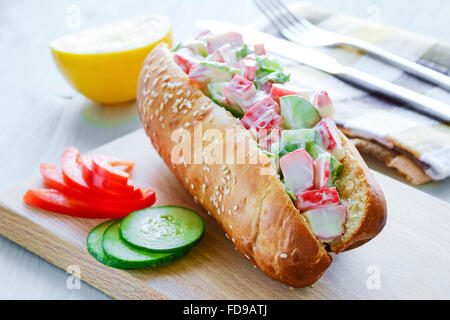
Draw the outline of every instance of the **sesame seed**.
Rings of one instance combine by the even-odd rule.
[[[227,233],[225,233],[226,238],[230,239]]]
[[[233,227],[230,223],[229,228],[232,229],[233,229]]]
[[[217,184],[215,187],[215,190],[218,190],[219,186]]]
[[[162,121],[163,120],[163,116],[160,116],[159,119],[159,121]]]
[[[177,95],[181,95],[183,92],[183,90],[179,90],[176,94]]]
[[[211,215],[210,211],[207,211],[208,215]]]
[[[189,121],[188,123],[187,121],[184,126],[187,127],[191,126],[190,125]]]
[[[221,180],[223,184],[226,184],[226,180],[222,177],[221,176]]]
[[[188,178],[185,178],[186,183],[190,182],[188,180]]]
[[[217,211],[218,215],[222,214],[219,212],[221,212],[219,208]]]
[[[169,93],[167,97],[170,99],[174,98],[173,97],[173,94]]]
[[[249,261],[250,259],[248,255],[245,255],[245,256]]]
[[[228,213],[231,217],[232,213],[231,208],[230,210],[229,208]]]
[[[235,242],[235,238],[233,236],[232,240],[233,244]]]
[[[195,188],[194,184],[191,184],[191,189],[194,189]]]
[[[233,211],[234,209],[236,211],[238,208],[237,204],[236,206],[235,204],[233,207]]]
[[[280,257],[284,259],[285,259],[289,256],[287,254],[283,253],[279,255],[281,256]]]

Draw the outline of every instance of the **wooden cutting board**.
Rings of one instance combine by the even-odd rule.
[[[379,236],[361,248],[336,256],[332,265],[318,282],[311,288],[293,290],[268,278],[238,253],[215,221],[193,202],[190,196],[181,186],[153,149],[143,130],[139,130],[101,147],[94,152],[109,154],[136,161],[132,177],[137,184],[155,189],[157,196],[157,205],[177,205],[189,207],[201,213],[206,221],[206,233],[201,243],[184,258],[170,265],[144,270],[125,271],[109,268],[99,263],[88,254],[85,243],[88,232],[101,221],[75,218],[50,213],[27,206],[21,201],[26,189],[42,186],[41,177],[35,176],[0,195],[0,233],[29,250],[65,270],[74,265],[79,267],[82,279],[113,297],[120,299],[359,299],[425,298],[450,299],[450,252],[447,247],[450,242],[450,205],[385,176],[375,174],[387,197],[389,214],[387,226]]]

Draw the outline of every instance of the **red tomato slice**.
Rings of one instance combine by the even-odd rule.
[[[67,148],[61,156],[61,167],[64,179],[65,182],[72,187],[87,193],[92,192],[91,188],[89,186],[83,178],[80,165],[81,156],[78,150],[72,147]]]
[[[111,219],[124,217],[130,213],[130,211],[125,211],[118,209],[104,207],[94,202],[89,202],[77,199],[71,198],[65,195],[61,191],[54,189],[37,189],[33,190],[28,190],[23,199],[27,204],[46,210],[71,216],[85,218],[93,218],[97,219],[106,218]]]
[[[40,167],[42,175],[47,186],[60,191],[65,195],[72,198],[94,202],[106,207],[120,208],[122,210],[130,212],[148,207],[154,204],[156,200],[155,194],[152,190],[143,188],[139,190],[142,195],[142,197],[135,199],[106,199],[97,197],[93,195],[84,193],[67,185],[64,180],[62,173],[53,165],[43,163]]]
[[[110,180],[115,181],[122,184],[127,184],[129,176],[129,173],[116,169],[113,166],[103,159],[97,157],[93,157],[92,160],[92,168],[95,173],[104,178]]]
[[[131,198],[135,199],[141,197],[142,193],[138,190],[134,192],[124,194],[101,188],[93,187],[87,183],[83,176],[82,169],[82,158],[78,150],[74,148],[70,147],[63,154],[61,158],[61,167],[64,179],[67,185],[80,191],[86,194],[91,194],[100,197],[113,198],[111,199],[120,198]]]
[[[93,159],[100,158],[97,156],[85,155],[81,157],[81,170],[83,178],[87,183],[92,188],[99,192],[104,192],[120,194],[116,196],[122,196],[128,198],[139,198],[143,196],[142,192],[140,189],[128,182],[125,184],[119,183],[113,180],[106,179],[102,176],[98,175],[93,169]],[[116,161],[114,163],[118,163],[121,161]]]

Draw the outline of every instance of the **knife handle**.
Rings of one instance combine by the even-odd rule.
[[[350,67],[344,67],[336,76],[341,79],[363,87],[371,91],[375,91],[406,103],[413,109],[439,119],[446,123],[450,123],[450,106],[441,102],[418,93],[375,77]]]
[[[375,57],[399,68],[415,76],[428,81],[448,90],[450,90],[450,77],[429,68],[425,67],[406,58],[402,57],[364,41],[358,39],[345,37],[345,41],[339,44],[351,46],[366,52]]]

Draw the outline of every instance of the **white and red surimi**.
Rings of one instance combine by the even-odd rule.
[[[188,73],[188,79],[194,81],[201,82],[205,81],[209,79],[210,71],[207,67],[199,65],[200,64],[193,64],[190,69]]]
[[[230,104],[239,106],[246,110],[246,108],[253,103],[253,100],[257,92],[253,82],[239,75],[235,75],[225,88],[223,88],[223,94],[227,100]]]
[[[185,48],[182,48],[175,53],[173,58],[176,64],[187,74],[188,74],[192,65],[197,63],[198,61],[199,60],[195,59],[192,53],[189,49]]]
[[[285,84],[273,84],[271,88],[270,94],[272,98],[278,102],[280,97],[291,95],[296,95],[306,98],[304,99],[309,99],[310,94],[309,90]]]
[[[254,47],[254,51],[256,55],[266,55],[266,51],[263,43],[259,44],[255,44]]]
[[[339,195],[335,187],[327,188],[322,189],[305,191],[301,193],[295,194],[297,199],[296,205],[299,210],[305,210],[330,205],[339,204],[340,200]]]
[[[226,44],[221,47],[215,50],[211,55],[212,60],[218,62],[225,63],[229,66],[230,66],[234,67],[238,62],[235,49],[233,49],[231,45],[227,44]]]
[[[256,72],[256,59],[252,56],[249,55],[243,59],[239,62],[238,67],[240,70],[242,75],[247,79],[251,81],[255,80]]]
[[[203,37],[209,35],[213,34],[212,33],[211,30],[204,30],[200,32],[195,38],[197,40],[198,40]]]
[[[301,148],[296,150],[281,157],[280,161],[280,165],[285,181],[285,183],[289,190],[295,194],[304,192],[306,190],[311,190],[314,186],[314,163],[311,157],[304,148]]]
[[[315,173],[314,184],[316,189],[320,189],[324,188],[328,185],[330,174],[330,155],[327,153],[323,153],[318,156],[314,161]]]
[[[318,108],[320,116],[324,118],[328,118],[332,119],[334,117],[335,111],[332,101],[326,91],[321,91],[321,92],[315,95],[313,101],[313,105],[314,105]]]
[[[270,130],[264,130],[266,129],[261,130],[258,132],[259,136],[258,138],[259,142],[259,145],[264,149],[268,151],[273,151],[272,148],[273,145],[280,142],[281,138],[281,133],[282,129],[280,126],[276,126],[276,127]],[[276,153],[280,150],[275,150]]]
[[[225,33],[216,35],[208,35],[205,37],[207,44],[208,53],[212,53],[217,49],[221,47],[226,44],[228,44],[232,46],[233,47],[239,47],[243,45],[244,43],[243,38],[241,34],[237,32],[227,32],[229,33]]]
[[[242,124],[248,129],[255,128],[257,132],[262,129],[269,130],[276,127],[280,123],[282,119],[275,109],[279,106],[269,97],[267,97],[254,105],[244,116],[241,120]]]
[[[323,240],[332,240],[337,238],[341,236],[345,233],[345,224],[347,213],[347,207],[343,205],[331,205],[329,206],[321,207],[312,209],[302,214],[307,218],[307,219],[312,230],[318,239]]]
[[[318,131],[320,135],[322,140],[322,144],[326,150],[332,154],[337,160],[342,160],[345,156],[345,151],[342,145],[342,141],[339,134],[338,130],[334,122],[327,118],[323,118],[315,127]]]

